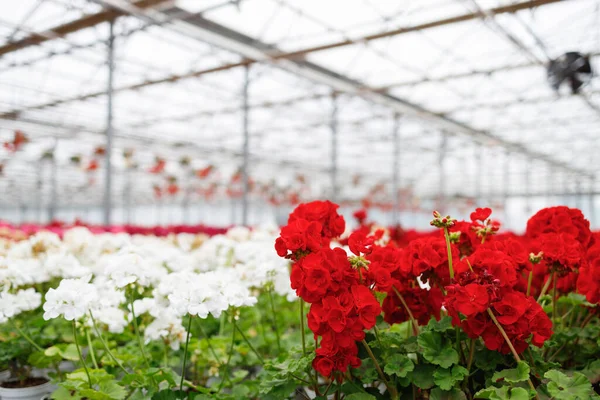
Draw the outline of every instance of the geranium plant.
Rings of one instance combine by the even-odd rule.
[[[300,320],[306,320],[314,339],[314,356],[311,364],[318,376],[306,371],[306,379],[318,398],[377,399],[423,398],[436,399],[585,399],[598,398],[589,379],[596,382],[600,373],[598,308],[600,273],[598,269],[598,244],[581,212],[563,207],[544,209],[530,219],[525,237],[499,233],[500,224],[490,219],[491,209],[478,209],[471,214],[471,221],[459,221],[434,211],[432,224],[439,231],[412,241],[404,249],[388,239],[382,229],[365,230],[365,223],[347,238],[348,251],[332,242],[344,231],[344,221],[331,202],[315,202],[299,206],[291,215],[275,244],[277,254],[292,261],[291,284],[303,303],[310,303],[307,315],[301,310]]]

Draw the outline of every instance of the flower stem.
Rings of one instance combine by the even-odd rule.
[[[408,315],[412,325],[413,325],[413,328],[415,336],[419,334],[419,330],[417,322],[414,317],[404,298],[401,293],[397,290],[395,286],[391,286],[396,294],[400,300]]]
[[[367,352],[374,363],[376,369],[379,375],[387,389],[390,394],[391,400],[398,400],[398,393],[395,387],[388,381],[380,367],[378,362],[369,346],[367,342],[363,338],[362,342]]]
[[[472,364],[474,356],[475,348],[475,339],[471,339],[470,346],[469,356],[467,364],[467,370],[469,370],[470,371]]]
[[[185,378],[186,366],[187,357],[189,342],[191,334],[192,315],[188,315],[189,319],[187,328],[187,332],[185,345],[183,358],[182,371],[181,379],[180,384],[180,394],[184,393],[183,392],[183,386]]]
[[[556,274],[554,274],[553,285],[552,302],[553,306],[552,311],[552,318],[551,320],[554,326],[555,323],[555,319],[557,315],[557,278]]]
[[[135,333],[137,337],[142,356],[147,367],[147,368],[151,368],[145,351],[145,347],[141,336],[139,330],[137,319],[134,308],[134,290],[132,287],[130,298],[130,304]]]
[[[303,355],[307,354],[306,353],[306,348],[305,327],[305,321],[304,304],[304,300],[300,299],[300,313],[301,333],[302,343]]]
[[[252,351],[256,356],[261,364],[264,364],[264,360],[262,357],[251,343],[247,338],[243,332],[236,323],[235,327],[238,331],[244,340],[248,345]]]
[[[491,309],[488,308],[487,311],[490,317],[500,332],[507,344],[513,356],[517,362],[520,362],[521,360],[513,345],[505,331],[500,323],[499,323]],[[528,378],[528,383],[530,387],[536,394],[536,399],[540,400],[536,390],[536,389],[532,382],[530,378]]]
[[[34,347],[37,351],[44,352],[44,350],[32,339],[21,329],[15,324],[13,322],[13,325],[17,330],[22,337]]]
[[[168,358],[168,344],[165,342],[163,342],[163,358],[164,368],[168,368],[168,363],[169,365]]]
[[[530,295],[532,282],[533,274],[533,269],[532,269],[529,274],[528,279],[528,283],[527,287],[526,296],[529,297]]]
[[[233,327],[232,332],[231,343],[227,360],[225,366],[225,370],[223,376],[227,376],[228,372],[229,364],[232,356],[235,339],[235,334],[237,325],[236,322],[235,315],[232,315]],[[218,393],[220,393],[224,384],[225,380],[226,379],[222,379],[220,385],[218,389]]]
[[[128,372],[121,363],[114,355],[110,350],[108,346],[96,324],[96,322],[90,309],[90,317],[91,317],[94,329],[97,335],[104,347],[107,353],[123,371],[124,373],[128,374]]]
[[[92,361],[93,365],[95,369],[99,369],[96,359],[92,343],[91,338],[89,331],[89,329],[85,329],[86,337],[90,354]]]
[[[91,390],[92,388],[92,383],[88,368],[83,358],[80,347],[78,341],[77,336],[76,323],[74,319],[72,322],[72,326],[74,338],[74,340],[79,357],[81,362],[83,366],[88,379],[89,387]]]
[[[220,359],[210,341],[210,338],[206,333],[200,321],[198,325],[202,334],[202,336],[206,339],[207,345],[214,358],[217,365],[220,365]],[[229,376],[226,376],[226,379],[231,383]]]
[[[273,326],[276,336],[277,343],[278,353],[281,353],[281,348],[279,330],[277,324],[276,312],[275,309],[273,296],[272,292],[272,288],[271,286],[268,290],[270,304],[273,316]]]
[[[554,277],[555,272],[552,272],[548,279],[545,283],[538,297],[537,302],[539,303],[541,299],[546,293],[550,285],[550,284]]]
[[[448,256],[448,261],[450,280],[454,280],[454,274],[452,256],[450,239],[449,235],[448,228],[444,226],[443,231],[444,229],[444,233],[446,244]]]

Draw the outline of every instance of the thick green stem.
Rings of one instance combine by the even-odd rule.
[[[554,326],[557,313],[557,278],[556,274],[554,274],[553,285],[552,302],[553,306],[552,311],[552,318],[551,320]]]
[[[99,369],[96,359],[92,343],[89,331],[89,329],[85,329],[86,337],[90,354],[92,361],[92,363],[95,369]]]
[[[277,323],[276,313],[275,309],[273,296],[271,287],[268,291],[270,303],[273,316],[273,328],[275,332],[276,336],[277,343],[278,353],[282,352],[281,348],[279,331]]]
[[[448,229],[447,227],[444,227],[444,234],[447,248],[448,258],[448,262],[449,270],[450,280],[454,280],[454,276],[453,263],[452,259],[451,244]]]
[[[15,324],[13,322],[13,325],[22,337],[34,347],[37,351],[44,352],[44,349],[43,349],[32,339],[21,329]]]
[[[416,337],[419,333],[419,328],[417,322],[414,317],[404,298],[400,292],[395,288],[397,287],[392,286],[393,289],[396,294],[400,300],[408,315],[412,325],[413,325],[413,329]]]
[[[388,390],[389,393],[392,400],[398,400],[398,393],[395,387],[388,381],[380,367],[378,362],[369,346],[367,342],[363,338],[362,343],[373,362],[378,373],[381,379]]]
[[[471,339],[470,344],[469,356],[467,364],[467,370],[469,370],[470,371],[472,364],[474,356],[475,348],[475,339]]]
[[[96,322],[91,311],[90,310],[90,315],[93,325],[94,329],[96,333],[107,353],[119,367],[124,373],[128,374],[128,372],[121,363],[114,355],[110,350],[108,346],[96,324]]]
[[[134,290],[132,287],[130,298],[130,305],[134,327],[135,333],[137,337],[142,356],[147,367],[147,368],[151,368],[146,353],[144,343],[140,334],[139,328],[134,308]]]
[[[552,272],[548,279],[545,283],[538,297],[537,302],[540,302],[541,298],[545,295],[554,277],[555,272]]]
[[[182,372],[180,384],[180,394],[183,394],[183,386],[185,378],[187,357],[189,342],[191,334],[192,315],[188,315],[189,319],[187,328],[187,332],[185,345],[183,359],[182,368]]]
[[[306,353],[306,348],[305,327],[305,319],[304,306],[304,302],[301,298],[300,301],[300,313],[301,333],[302,343],[303,355],[307,354]]]
[[[533,274],[533,268],[532,271],[530,271],[528,278],[528,283],[527,287],[526,296],[529,297],[530,295],[532,282]]]
[[[248,345],[252,351],[256,356],[262,365],[263,363],[264,365],[264,360],[260,354],[258,352],[247,338],[243,332],[236,323],[235,327],[238,331],[239,332],[243,339]]]
[[[168,345],[165,340],[165,342],[163,342],[163,358],[164,368],[168,368],[168,363],[169,365],[168,358]]]
[[[208,347],[210,351],[215,359],[215,361],[220,367],[220,359],[210,341],[210,338],[206,333],[203,327],[202,326],[201,322],[199,322],[198,325],[202,334],[202,336],[206,338],[207,344]],[[226,379],[231,383],[229,376],[226,376]]]
[[[517,362],[520,362],[521,360],[513,345],[505,331],[500,323],[499,323],[491,309],[488,308],[487,311],[490,317],[500,332],[507,344],[513,356]],[[530,378],[528,378],[528,383],[530,387],[536,394],[536,399],[540,400],[538,395],[535,387],[532,382]]]
[[[234,344],[235,342],[235,334],[237,326],[236,322],[235,315],[232,315],[233,327],[232,332],[231,343],[227,360],[225,366],[225,370],[223,376],[227,376],[229,367],[229,364],[232,356]],[[224,384],[225,380],[226,379],[222,379],[219,387],[218,392],[220,393]]]
[[[91,390],[92,388],[92,383],[91,376],[90,376],[88,368],[82,355],[82,354],[78,341],[77,335],[76,324],[75,320],[72,321],[72,326],[74,338],[74,340],[80,360],[83,366],[88,379],[89,387]]]

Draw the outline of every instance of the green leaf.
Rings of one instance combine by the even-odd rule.
[[[151,399],[152,400],[176,400],[185,398],[186,393],[181,393],[178,391],[167,389],[168,390],[163,390],[154,394]]]
[[[452,318],[448,316],[441,318],[438,322],[437,320],[433,318],[431,319],[426,327],[428,329],[431,331],[440,332],[445,332],[449,330],[453,329],[452,322]]]
[[[543,376],[551,381],[547,385],[547,389],[551,396],[558,400],[586,400],[590,398],[593,392],[591,384],[587,378],[582,373],[574,372],[572,377],[569,377],[563,373],[557,370],[549,370]]]
[[[512,369],[505,369],[501,371],[494,373],[491,381],[497,382],[502,379],[510,383],[515,383],[525,381],[529,378],[530,368],[528,364],[522,361],[519,361],[516,368]]]
[[[435,369],[434,365],[426,364],[420,364],[416,365],[414,371],[411,372],[412,378],[413,383],[418,387],[422,389],[428,389],[434,386],[434,381],[433,376]]]
[[[448,368],[452,365],[458,363],[459,357],[457,351],[454,349],[449,341],[444,341],[441,334],[436,332],[423,332],[418,337],[418,343],[423,349],[423,354],[424,358],[432,363],[440,366],[443,368]]]
[[[99,391],[107,395],[112,399],[117,400],[121,400],[125,399],[127,395],[127,391],[115,381],[108,381],[99,383]]]
[[[468,370],[463,367],[458,365],[454,365],[451,369],[438,369],[434,374],[434,383],[441,389],[447,391],[451,390],[456,384],[464,380],[464,379],[468,374]]]
[[[376,400],[376,397],[367,393],[354,393],[349,395],[348,395],[344,398],[347,400]]]
[[[72,394],[72,392],[64,387],[61,386],[51,394],[51,399],[56,400],[81,400],[82,398],[81,396],[76,393]]]
[[[395,354],[390,357],[387,360],[386,366],[384,368],[384,372],[389,375],[395,375],[402,378],[406,376],[409,372],[414,370],[414,365],[412,361],[405,355],[401,354]]]
[[[431,390],[429,399],[432,400],[468,400],[464,392],[458,389],[454,388],[449,391],[445,391],[440,388],[435,388]]]
[[[214,398],[210,396],[205,394],[198,394],[192,398],[194,399],[192,400],[211,400]]]
[[[43,352],[36,351],[29,355],[27,360],[29,365],[42,369],[47,368],[51,366],[55,363],[59,363],[62,359],[59,354],[52,356],[48,356]]]
[[[569,293],[568,296],[562,296],[557,300],[557,304],[563,305],[567,305],[572,307],[581,306],[591,307],[595,306],[595,305],[587,301],[585,296],[581,294],[575,293]]]
[[[79,360],[79,356],[76,345],[74,344],[70,344],[60,353],[63,358],[63,359],[71,361],[77,361]]]
[[[525,389],[517,387],[518,388],[512,388],[505,386],[499,388],[491,387],[481,390],[475,394],[475,399],[505,400],[530,400],[530,393]]]

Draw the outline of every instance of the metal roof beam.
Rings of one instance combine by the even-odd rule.
[[[302,58],[302,56],[311,53],[394,36],[462,22],[484,17],[481,13],[468,13],[463,15],[430,22],[410,27],[377,33],[352,40],[348,40],[287,53],[281,52],[273,52],[267,58],[280,60]],[[216,67],[193,71],[183,74],[145,81],[115,89],[115,93],[123,91],[136,90],[150,86],[182,80],[245,66],[260,61],[260,54],[255,53],[258,58],[250,57],[235,63],[224,64]],[[157,18],[162,19],[161,23],[169,20],[159,13],[154,13],[149,17],[142,13],[151,11],[135,5],[119,1],[105,0],[93,0],[110,8],[105,13],[112,12],[121,15],[128,14],[137,15],[155,24]],[[14,119],[23,111],[43,109],[77,101],[82,101],[106,95],[106,91],[99,91],[79,96],[53,101],[3,113],[0,113],[0,119]],[[492,9],[488,13],[495,15],[515,12],[557,2],[562,0],[532,0]],[[170,8],[170,14],[180,18],[184,15],[191,15],[184,10],[176,8]],[[179,20],[179,27],[186,31],[184,22]],[[385,91],[387,87],[373,89],[373,91]],[[162,2],[166,0],[143,0],[141,1]],[[0,55],[2,55],[2,47],[0,47]],[[196,19],[201,17],[192,15]],[[191,34],[187,30],[186,35]],[[205,18],[201,20],[208,22]]]
[[[126,14],[116,9],[108,9],[95,14],[87,15],[81,18],[49,29],[43,32],[38,33],[34,33],[20,40],[9,42],[0,47],[0,57],[6,54],[32,46],[41,44],[56,38],[60,38],[83,29],[95,26],[105,22],[111,21]],[[140,0],[135,3],[136,8],[144,9],[153,7],[171,0]]]
[[[158,12],[150,10],[140,10],[119,0],[98,0],[98,2],[111,5],[150,21],[160,20],[174,14],[181,16],[184,20],[175,25],[174,29],[184,34],[239,54],[251,60],[270,62],[275,66],[316,82],[327,85],[335,90],[360,96],[376,103],[387,106],[397,112],[434,122],[440,129],[469,136],[475,141],[485,144],[493,143],[532,159],[536,159],[569,171],[582,175],[590,175],[589,171],[581,170],[554,159],[545,154],[532,151],[521,144],[507,141],[486,131],[477,130],[462,122],[446,117],[387,93],[378,92],[359,82],[313,63],[299,59],[287,59],[290,53],[284,53],[272,46],[199,16],[195,16],[175,7]],[[553,2],[555,0],[539,0],[503,7],[504,12],[514,12],[520,9]],[[475,13],[470,19],[481,17],[481,13]],[[493,9],[492,14],[498,14],[498,9]]]

